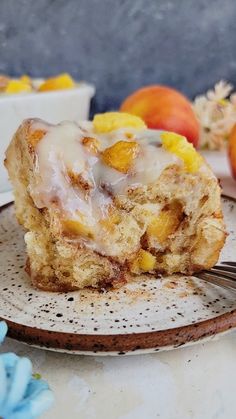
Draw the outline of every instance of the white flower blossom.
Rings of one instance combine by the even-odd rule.
[[[232,128],[236,122],[236,93],[230,95],[233,89],[232,85],[222,80],[215,85],[213,90],[207,91],[206,95],[201,95],[196,97],[193,103],[193,109],[200,124],[200,148],[208,148],[212,150],[223,150],[227,145],[227,141]]]

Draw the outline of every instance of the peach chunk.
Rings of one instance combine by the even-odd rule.
[[[93,234],[90,227],[77,220],[71,219],[65,219],[67,220],[63,220],[63,230],[65,234],[76,236],[78,235],[87,238],[93,238]]]
[[[31,85],[27,82],[20,80],[13,79],[9,81],[6,87],[4,92],[8,94],[26,93],[32,91],[32,89]]]
[[[122,141],[118,141],[112,146],[105,149],[102,153],[102,159],[105,164],[125,174],[129,172],[138,153],[140,148],[138,143],[133,141],[134,142]]]
[[[24,74],[20,77],[20,81],[24,82],[25,83],[29,83],[27,84],[32,85],[32,83],[31,79],[28,75]]]
[[[184,136],[192,143],[197,147],[199,139],[200,126],[192,108],[190,101],[182,94],[176,90],[162,85],[150,85],[136,91],[125,99],[120,108],[121,111],[130,113],[138,116],[142,118],[150,129],[162,129],[168,131],[175,132]]]
[[[52,78],[49,78],[43,82],[40,86],[38,90],[40,92],[55,90],[70,89],[75,87],[75,83],[71,76],[69,74],[65,73],[64,73]]]
[[[149,272],[154,270],[156,265],[156,260],[155,256],[150,253],[150,252],[143,249],[140,249],[136,256],[136,257],[131,264],[131,272],[136,273],[134,274],[139,274],[143,272]]]
[[[144,272],[152,271],[155,267],[156,263],[156,258],[149,252],[145,250],[141,249],[139,252],[138,257],[138,261],[140,269]]]
[[[106,133],[123,128],[128,128],[128,127],[140,130],[146,128],[144,121],[140,118],[136,116],[123,112],[106,112],[106,113],[94,115],[93,124],[95,132],[100,133]]]
[[[232,174],[235,179],[236,179],[236,124],[235,124],[230,134],[229,139],[229,143],[228,154],[231,167]]]
[[[160,244],[163,244],[171,234],[173,234],[179,225],[183,215],[182,206],[179,202],[174,202],[169,206],[161,211],[159,215],[152,220],[147,229],[147,235],[156,238]]]
[[[203,161],[203,160],[199,153],[194,149],[193,145],[188,142],[185,137],[181,136],[181,135],[169,132],[165,132],[161,133],[162,146],[169,152],[174,154],[182,160],[184,164],[186,171],[190,173],[194,173],[198,171]]]

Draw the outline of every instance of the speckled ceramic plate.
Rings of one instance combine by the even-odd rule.
[[[236,299],[234,293],[204,282],[194,277],[174,276],[161,279],[147,279],[141,278],[136,282],[131,283],[118,290],[101,293],[97,291],[85,290],[67,293],[55,293],[45,292],[34,289],[24,271],[25,253],[22,229],[18,226],[14,216],[13,205],[1,210],[0,221],[0,318],[7,320],[9,327],[9,336],[26,343],[44,348],[82,354],[120,354],[156,351],[173,348],[213,337],[230,329],[236,327]],[[221,256],[221,260],[235,260],[236,256],[236,202],[223,198],[223,207],[229,236]]]

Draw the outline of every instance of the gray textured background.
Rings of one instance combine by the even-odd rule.
[[[97,85],[97,94],[93,108],[100,111],[117,107],[126,95],[140,86],[152,83],[166,83],[179,89],[191,97],[204,90],[222,77],[236,83],[236,0],[58,0],[0,0],[0,71],[16,75],[23,73],[29,73],[34,76],[46,76],[68,70],[74,77],[87,80]]]

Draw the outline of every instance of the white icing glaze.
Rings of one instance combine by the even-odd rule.
[[[175,156],[160,147],[160,132],[152,130],[145,130],[139,131],[127,128],[118,130],[107,134],[99,135],[93,132],[92,122],[85,121],[78,124],[71,122],[64,122],[56,126],[46,124],[41,121],[35,121],[33,128],[46,130],[46,134],[39,142],[36,147],[36,184],[32,186],[30,192],[37,208],[59,208],[63,218],[79,220],[92,228],[94,239],[86,242],[87,246],[102,252],[106,252],[101,243],[101,228],[98,222],[107,216],[112,204],[112,195],[125,195],[127,189],[149,184],[155,182],[165,168],[169,165],[175,163],[182,164]],[[108,166],[96,156],[91,154],[82,143],[83,137],[92,137],[99,140],[102,150],[121,140],[128,141],[138,141],[141,150],[135,160],[132,168],[128,174],[122,173]],[[77,185],[73,185],[69,176],[68,171],[76,175],[81,175],[91,186],[87,193]]]
[[[57,199],[65,210],[74,213],[79,208],[83,212],[90,209],[83,198],[81,193],[77,193],[71,185],[66,174],[68,169],[78,174],[84,172],[86,163],[84,149],[80,141],[83,136],[83,134],[76,124],[68,123],[63,123],[57,126],[49,126],[48,132],[42,139],[36,147],[37,161],[38,183],[33,187],[31,193],[37,207],[51,207],[53,199]],[[40,129],[37,125],[36,129]]]

